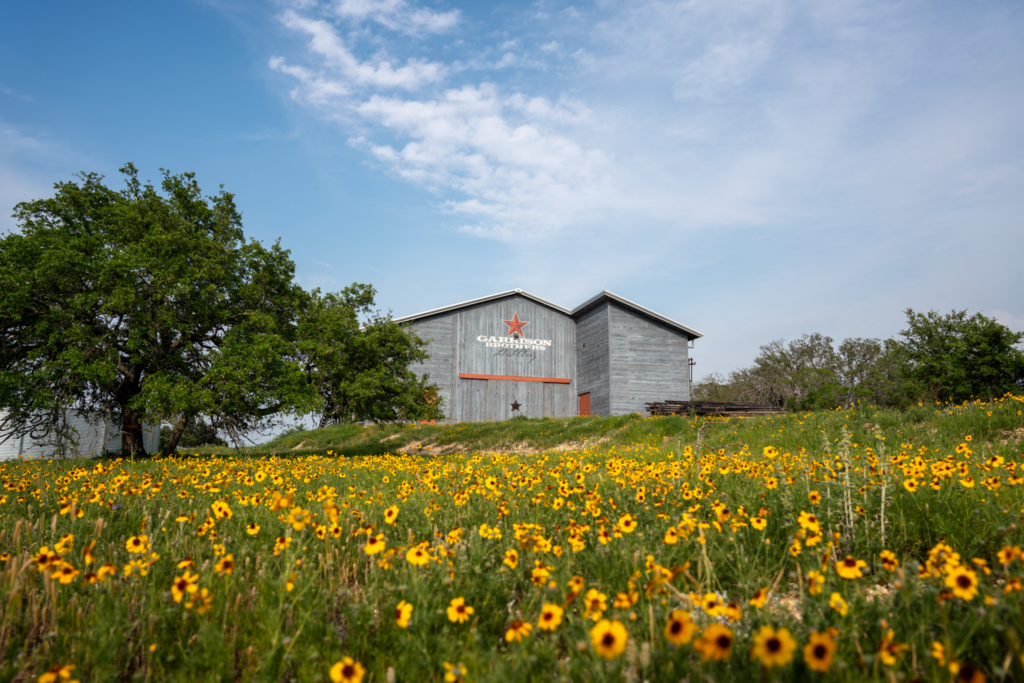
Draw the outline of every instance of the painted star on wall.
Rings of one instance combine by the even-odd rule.
[[[515,334],[526,337],[523,331],[523,327],[529,324],[529,322],[523,321],[519,321],[517,313],[514,313],[512,320],[503,320],[504,323],[510,327],[506,336],[511,336]]]
[[[516,399],[511,405],[512,412],[513,411],[519,411],[521,404],[520,405]]]

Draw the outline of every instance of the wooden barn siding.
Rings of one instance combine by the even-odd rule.
[[[577,389],[574,395],[591,392],[591,415],[609,416],[611,410],[609,352],[609,304],[605,302],[579,317],[576,322],[577,360]],[[586,348],[581,347],[585,342]]]
[[[568,417],[573,414],[569,409],[574,397],[569,385],[533,382],[519,382],[500,380],[461,379],[457,393],[457,402],[461,410],[454,418],[465,422],[506,420],[518,415],[530,417]],[[512,411],[511,405],[515,400],[522,405],[518,412]]]
[[[409,325],[423,339],[429,341],[427,351],[431,356],[424,362],[411,365],[410,369],[419,375],[429,373],[431,382],[438,385],[440,394],[444,399],[443,411],[448,419],[452,419],[453,411],[453,403],[452,398],[455,394],[455,383],[453,379],[458,374],[453,374],[455,365],[454,352],[454,326],[456,321],[454,315],[443,315],[413,322]]]
[[[686,334],[641,316],[613,303],[609,303],[609,316],[611,415],[617,415],[633,413],[646,414],[645,403],[669,400],[689,400],[688,351]]]
[[[446,400],[445,413],[448,421],[474,421],[503,420],[513,416],[510,405],[515,399],[523,406],[522,413],[531,417],[575,415],[576,410],[575,354],[576,326],[569,316],[521,296],[514,295],[506,298],[416,321],[410,324],[423,339],[432,339],[428,350],[432,358],[413,368],[416,373],[430,372],[432,381],[438,384]],[[534,358],[495,355],[496,350],[476,340],[478,336],[506,337],[508,328],[502,321],[511,319],[516,312],[520,319],[528,322],[523,331],[527,338],[552,340],[552,345],[536,352]],[[562,378],[571,379],[570,384],[557,385],[544,383],[460,379],[459,374],[471,374]]]

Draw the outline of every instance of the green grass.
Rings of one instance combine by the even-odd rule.
[[[672,450],[680,443],[696,443],[699,430],[703,444],[716,447],[768,439],[781,448],[820,448],[822,433],[848,426],[855,442],[869,439],[874,424],[903,439],[935,447],[967,433],[982,441],[993,452],[1010,452],[1023,434],[1024,420],[1010,411],[989,417],[980,411],[947,406],[916,406],[907,411],[880,410],[872,406],[856,406],[853,410],[797,413],[767,418],[702,419],[682,417],[642,418],[637,414],[612,417],[520,418],[499,422],[359,426],[355,424],[334,426],[323,429],[293,432],[264,443],[238,449],[203,446],[193,449],[182,449],[182,453],[208,455],[309,455],[331,451],[350,456],[385,455],[409,446],[424,455],[432,450],[450,452],[494,451],[515,452],[561,448],[645,446]],[[770,432],[783,428],[783,435],[777,438]]]
[[[1010,400],[970,406],[921,406],[903,413],[858,409],[741,420],[624,417],[510,421],[496,424],[346,427],[289,435],[249,452],[165,458],[0,463],[0,682],[32,680],[56,666],[75,665],[72,677],[85,681],[327,681],[333,664],[350,656],[366,670],[363,681],[442,681],[446,662],[464,665],[470,681],[907,681],[950,681],[950,671],[929,654],[937,641],[951,660],[980,668],[990,681],[1024,680],[1024,592],[1012,589],[1024,576],[1021,558],[1002,566],[1000,558],[1024,542],[1024,401]],[[676,647],[663,634],[673,610],[686,610],[700,631],[722,623],[733,635],[728,658],[703,662],[694,639]],[[586,602],[590,590],[606,595],[602,618],[621,623],[629,642],[609,660],[595,650]],[[750,656],[755,634],[765,626],[788,629],[798,646],[791,661],[770,671]],[[813,635],[834,628],[836,649],[826,677],[810,671],[802,650]],[[958,566],[976,580],[978,593],[967,599],[942,592]],[[546,604],[565,608],[564,621],[550,633],[537,627]],[[738,621],[700,606],[708,592],[736,606]],[[842,579],[835,564],[847,556],[864,561],[865,577]],[[446,612],[456,597],[475,609],[466,623],[453,623]],[[415,608],[409,629],[394,623],[394,609],[403,599]],[[522,642],[508,642],[506,632],[518,620],[535,626]],[[440,447],[420,455],[394,455],[398,447],[419,442]],[[811,533],[797,521],[802,511],[815,514],[821,534]],[[931,476],[946,463],[962,464],[968,475]],[[418,567],[406,558],[418,545],[433,559]],[[892,572],[883,565],[881,551],[891,551],[900,565]],[[761,588],[771,593],[763,608],[749,604]],[[829,604],[834,593],[850,607],[844,615]],[[891,628],[892,662],[879,649]],[[366,546],[380,535],[384,549],[370,556]],[[582,577],[583,591],[572,597],[572,577]],[[131,552],[144,535],[144,552]]]

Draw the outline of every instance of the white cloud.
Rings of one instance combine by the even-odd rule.
[[[392,30],[410,34],[427,33],[440,33],[449,31],[459,23],[460,13],[456,10],[445,12],[437,12],[424,8],[411,9],[404,0],[341,0],[334,5],[333,11],[337,16],[360,21],[370,19]]]
[[[601,151],[584,149],[577,142],[544,126],[541,120],[579,120],[581,112],[537,98],[503,97],[492,83],[447,90],[437,100],[414,101],[376,95],[359,105],[356,110],[370,121],[409,142],[397,149],[389,145],[370,145],[370,151],[402,177],[440,191],[453,190],[465,197],[444,202],[449,211],[477,221],[463,226],[467,232],[496,238],[535,237],[564,227],[582,215],[607,208],[616,195],[610,186],[610,161]],[[542,114],[530,120],[521,115],[530,111]]]
[[[309,37],[309,50],[321,57],[326,65],[350,82],[361,86],[378,87],[397,87],[414,90],[425,84],[441,80],[445,74],[445,68],[440,63],[410,58],[405,65],[395,68],[390,61],[382,60],[372,63],[361,61],[349,50],[333,26],[326,21],[309,19],[289,10],[280,18],[283,24],[290,29],[304,33]],[[275,68],[282,70],[280,62]]]

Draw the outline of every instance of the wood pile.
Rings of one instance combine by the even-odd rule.
[[[775,405],[746,402],[681,401],[667,401],[663,402],[646,403],[648,413],[653,416],[658,415],[688,415],[692,412],[695,416],[744,417],[785,414],[786,410]]]

